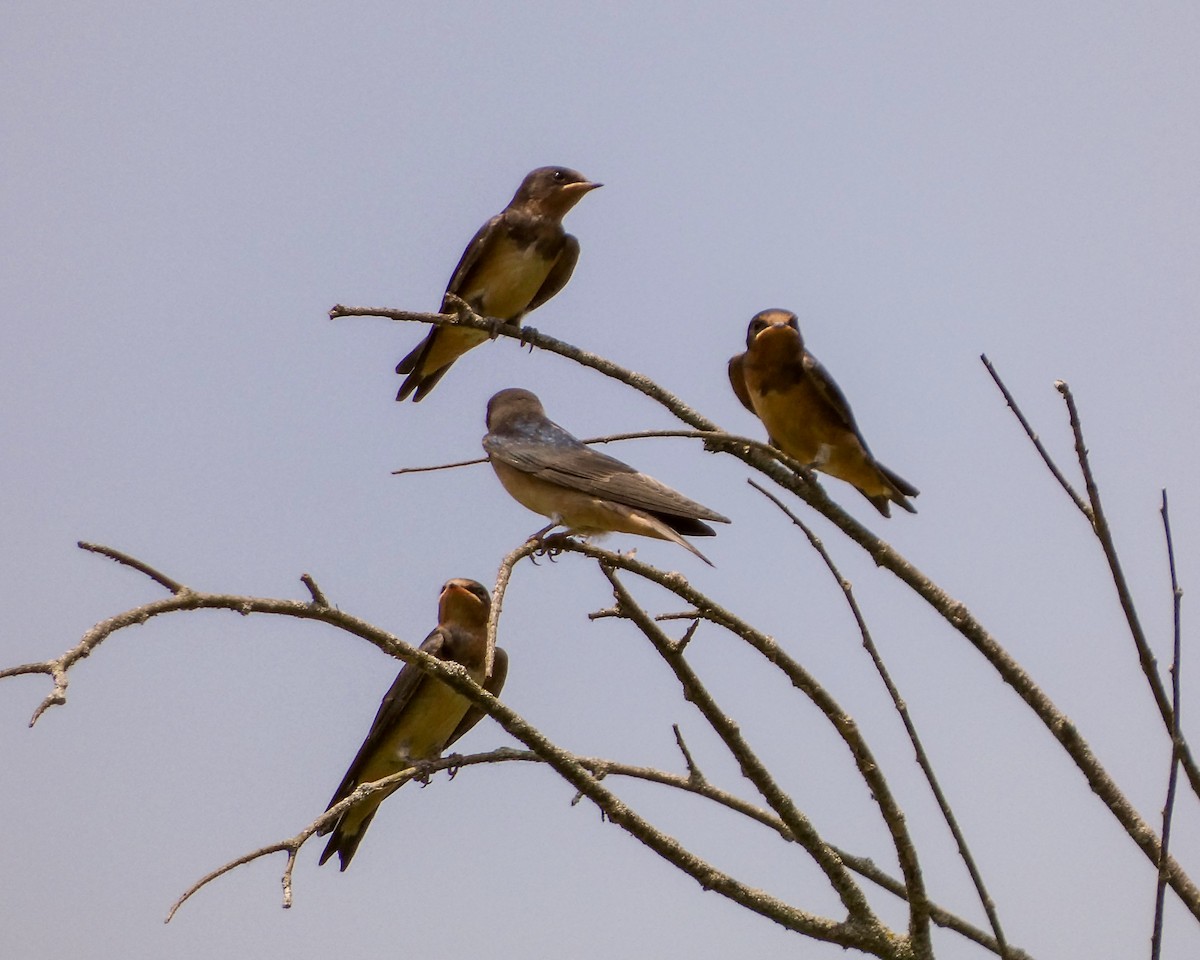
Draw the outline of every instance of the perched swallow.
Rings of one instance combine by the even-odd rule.
[[[715,531],[701,520],[730,523],[725,517],[693,501],[621,461],[591,449],[547,417],[538,397],[525,389],[505,389],[494,395],[488,403],[486,423],[489,431],[482,441],[495,473],[507,492],[523,506],[553,521],[537,537],[560,525],[583,536],[612,532],[638,534],[679,544],[711,565],[683,536],[715,536]]]
[[[455,313],[452,296],[466,302],[476,313],[516,329],[525,315],[548,301],[566,285],[576,265],[580,249],[577,239],[564,231],[561,220],[586,193],[602,185],[569,168],[553,166],[534,169],[525,178],[506,208],[486,222],[468,244],[447,286],[440,312]],[[398,374],[407,375],[395,399],[402,401],[415,391],[414,402],[419,401],[431,391],[455,360],[488,338],[487,332],[467,328],[434,327],[422,342],[395,367]]]
[[[764,423],[772,444],[798,461],[852,484],[886,517],[890,516],[890,501],[915,514],[916,509],[907,498],[919,495],[917,489],[880,463],[871,454],[841,390],[817,360],[805,348],[795,314],[783,309],[763,310],[751,320],[747,334],[747,351],[730,359],[728,369],[731,385],[740,402]]]
[[[359,785],[380,779],[421,761],[435,758],[473,727],[485,715],[483,711],[413,664],[405,664],[383,699],[368,734],[326,809],[348,796]],[[439,623],[419,648],[433,656],[463,665],[473,679],[491,693],[498,696],[506,678],[508,661],[505,651],[496,647],[491,670],[488,674],[486,629],[491,603],[487,589],[470,579],[452,579],[444,585],[439,597]],[[322,865],[336,852],[345,871],[380,803],[397,788],[374,793],[342,814],[335,825],[321,832],[333,832],[319,860]]]

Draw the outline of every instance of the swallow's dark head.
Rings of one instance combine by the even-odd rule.
[[[545,411],[538,397],[530,391],[518,388],[508,388],[493,395],[487,404],[486,425],[490,431],[496,429],[499,425],[510,421],[530,418],[545,417]]]
[[[793,336],[802,349],[803,342],[799,329],[798,320],[795,314],[786,310],[773,308],[759,312],[752,319],[747,330],[746,349],[753,349],[756,342],[778,342],[783,338],[791,339]]]
[[[548,166],[535,169],[526,176],[509,206],[526,206],[536,212],[561,218],[587,193],[603,185],[590,181],[575,169],[558,166]]]
[[[442,588],[439,598],[439,623],[444,625],[453,624],[476,628],[486,625],[489,616],[491,602],[489,593],[483,585],[473,580],[462,578],[458,578],[447,581]]]

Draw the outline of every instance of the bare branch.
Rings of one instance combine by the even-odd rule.
[[[1182,733],[1178,733],[1170,700],[1157,667],[1157,662],[1141,624],[1131,592],[1123,572],[1113,537],[1102,506],[1099,489],[1092,470],[1074,398],[1067,383],[1060,380],[1054,385],[1062,396],[1067,407],[1076,450],[1092,510],[1092,525],[1106,558],[1122,610],[1125,615],[1143,673],[1149,686],[1166,729],[1177,742],[1180,763],[1186,773],[1193,792],[1200,799],[1200,770]]]
[[[487,650],[485,665],[485,676],[491,675],[495,654],[499,619],[503,606],[504,598],[515,566],[520,560],[533,555],[538,550],[538,543],[531,541],[526,542],[508,554],[503,560],[498,570],[497,577],[492,593],[486,638]]]
[[[689,783],[704,784],[706,779],[695,762],[683,738],[678,724],[673,724],[672,727],[677,744],[684,759],[689,775]]]
[[[402,468],[391,471],[391,475],[395,476],[440,471],[487,463],[488,457],[482,457],[452,463],[417,467],[410,467]]]
[[[306,573],[301,575],[301,580],[309,591],[314,603],[319,606],[327,607],[331,605],[311,575]]]
[[[64,704],[69,683],[67,672],[72,662],[88,654],[77,652],[79,648],[74,648],[61,657],[47,661],[24,664],[0,670],[0,679],[31,674],[45,674],[53,679],[53,689],[34,710],[28,725],[32,728],[40,717],[50,706]]]
[[[773,640],[693,588],[682,576],[676,573],[665,573],[631,558],[603,550],[582,542],[566,540],[562,549],[582,553],[601,561],[602,566],[618,567],[661,585],[695,607],[708,619],[744,640],[770,663],[785,674],[793,685],[808,697],[829,721],[849,750],[859,772],[866,782],[892,837],[911,898],[921,904],[926,899],[915,846],[909,833],[903,812],[892,793],[877,761],[854,721],[829,693],[794,659]],[[622,603],[622,607],[636,622],[637,610]],[[646,634],[646,628],[638,621],[639,628]]]
[[[373,643],[389,654],[414,665],[454,690],[496,720],[506,731],[528,747],[601,811],[602,815],[696,881],[703,889],[712,891],[795,932],[884,957],[896,957],[894,938],[881,928],[850,922],[839,922],[799,909],[761,890],[752,888],[687,850],[679,842],[647,821],[602,784],[603,771],[589,769],[477,684],[460,665],[438,659],[363,620],[335,608],[299,601],[215,594],[187,590],[178,595],[143,605],[105,621],[88,631],[78,648],[89,651],[117,630],[167,613],[203,609],[229,610],[240,615],[269,614],[322,622]],[[538,547],[528,543],[509,555],[513,562]],[[288,848],[274,844],[258,855]],[[44,667],[26,672],[47,672]],[[285,870],[285,895],[289,875]]]
[[[1002,676],[1027,703],[1066,750],[1098,796],[1157,868],[1162,855],[1151,828],[1122,794],[1074,728],[1046,696],[959,603],[943,608],[937,595],[948,598],[940,588],[921,589],[911,578],[897,574],[946,616],[959,606],[964,614],[960,624],[952,615],[946,618],[984,654]],[[1083,503],[1046,454],[985,356],[984,363],[1045,461],[1086,518],[1099,539],[1132,634],[1143,670],[1167,730],[1173,730],[1172,710],[1121,569],[1109,527],[1103,513],[1073,395],[1065,381],[1056,381],[1055,386],[1066,403],[1078,458],[1091,504]],[[1172,871],[1172,884],[1195,917],[1200,918],[1200,890],[1181,872]],[[1180,741],[1179,761],[1195,794],[1200,798],[1200,771],[1185,740]]]
[[[377,316],[399,321],[429,323],[441,325],[454,324],[513,339],[524,345],[549,350],[626,384],[660,403],[682,420],[701,430],[718,430],[716,426],[672,394],[644,375],[627,370],[604,358],[543,334],[531,327],[525,326],[518,330],[495,325],[491,320],[465,310],[456,315],[418,313],[370,307],[352,307],[336,305],[330,311],[330,319],[336,319],[354,316]]]
[[[290,877],[300,847],[339,817],[346,807],[375,792],[391,789],[421,775],[505,762],[547,764],[546,760],[533,751],[502,747],[490,751],[467,755],[451,754],[396,773],[380,780],[360,785],[353,793],[323,813],[294,836],[259,848],[215,869],[194,884],[175,902],[166,918],[168,923],[181,906],[203,886],[237,867],[277,852],[287,852],[288,857],[282,877],[284,909],[290,908],[292,902]],[[770,828],[788,843],[795,839],[779,818],[708,782],[702,777],[683,776],[652,768],[599,758],[575,756],[577,763],[599,776],[630,778],[672,788],[706,799]],[[850,869],[901,899],[906,898],[903,884],[877,868],[871,860],[834,848]],[[996,942],[984,932],[941,907],[934,906],[930,914],[934,922],[996,953]],[[1015,950],[1011,960],[1031,960],[1029,954]]]
[[[106,557],[140,572],[161,585],[174,594],[180,594],[189,590],[186,586],[170,578],[136,558],[105,546],[83,541],[78,541],[77,546],[81,549],[98,554]]]
[[[1163,810],[1162,845],[1156,888],[1155,908],[1151,947],[1151,960],[1159,960],[1161,953],[1163,921],[1165,904],[1165,892],[1168,880],[1167,863],[1177,785],[1180,753],[1183,747],[1180,716],[1181,698],[1181,611],[1182,591],[1178,583],[1169,516],[1167,492],[1163,489],[1161,512],[1167,550],[1173,605],[1173,653],[1171,670],[1172,684],[1172,751],[1166,799]]]
[[[1067,717],[961,601],[955,599],[891,547],[835,505],[815,482],[801,487],[792,472],[752,451],[731,446],[724,449],[812,506],[867,552],[876,564],[888,570],[915,592],[979,651],[1008,685],[1016,692],[1068,754],[1095,793],[1147,858],[1157,866],[1160,852],[1158,840],[1153,829],[1129,801]],[[1200,918],[1200,890],[1174,859],[1170,859],[1170,884],[1196,918]],[[1189,752],[1185,751],[1181,758],[1194,789],[1200,796],[1200,777],[1194,777]]]
[[[588,621],[592,621],[609,618],[623,619],[627,619],[624,613],[616,607],[611,607],[591,612],[587,616]]]
[[[891,676],[874,642],[861,610],[854,595],[851,583],[844,578],[820,539],[778,498],[751,479],[748,483],[761,493],[786,515],[789,520],[803,532],[811,545],[821,558],[839,586],[857,624],[864,646],[885,686],[913,746],[916,759],[924,774],[966,866],[994,933],[999,955],[1008,959],[1009,953],[995,906],[957,820],[941,787],[905,702]]]
[[[679,679],[685,698],[697,706],[709,724],[722,740],[747,777],[823,872],[853,919],[864,925],[881,926],[858,885],[852,881],[841,862],[787,793],[781,788],[741,734],[737,724],[722,711],[676,645],[634,599],[611,565],[602,564],[601,569],[612,585],[619,607],[641,630]]]
[[[182,905],[207,884],[238,867],[277,852],[287,852],[287,859],[281,880],[283,891],[283,909],[289,909],[292,904],[292,874],[299,849],[309,839],[337,821],[350,807],[376,792],[387,791],[405,784],[411,779],[444,769],[460,767],[462,758],[455,755],[409,767],[376,781],[361,784],[343,799],[329,808],[295,835],[287,839],[266,845],[234,859],[208,873],[185,891],[172,905],[164,921],[168,924]]]
[[[745,437],[735,437],[722,431],[651,430],[622,433],[583,439],[584,445],[595,445],[634,439],[669,438],[699,439],[705,441],[705,448],[711,451],[722,450],[726,444],[734,443],[758,450],[767,456],[774,458],[803,476],[811,478],[810,474],[802,464],[772,446]],[[400,468],[390,472],[394,476],[441,471],[488,463],[487,456],[449,463],[425,466]]]

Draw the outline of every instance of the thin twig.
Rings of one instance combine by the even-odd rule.
[[[610,618],[623,619],[627,619],[626,615],[616,607],[611,607],[591,612],[587,616],[588,621],[593,621]]]
[[[304,573],[300,578],[309,591],[314,603],[320,606],[328,607],[330,604],[313,577],[309,573]]]
[[[979,649],[1001,676],[1016,691],[1058,741],[1084,775],[1092,789],[1129,836],[1158,869],[1162,850],[1149,824],[1134,807],[1112,779],[1070,721],[970,613],[963,604],[953,599],[884,544],[874,545],[839,519],[833,520],[839,527],[931,604],[956,629]],[[1098,489],[1092,504],[1082,511],[1100,540],[1146,676],[1167,729],[1173,729],[1172,712],[1130,596],[1102,510],[1097,510]],[[1055,385],[1067,404],[1076,450],[1091,497],[1095,485],[1073,397],[1067,385],[1059,380]],[[1200,889],[1181,871],[1172,868],[1171,884],[1195,917],[1200,918]],[[1200,767],[1196,764],[1186,740],[1180,740],[1179,760],[1193,792],[1200,798]],[[828,518],[831,514],[817,506]]]
[[[676,742],[684,759],[689,775],[689,782],[700,784],[704,783],[706,779],[695,762],[683,738],[678,724],[673,724],[672,727]]]
[[[1070,484],[1040,440],[987,356],[983,354],[980,358],[992,379],[1001,392],[1007,404],[1053,476],[1091,524],[1093,521],[1092,510]]]
[[[1099,490],[1091,466],[1074,397],[1068,385],[1060,380],[1054,384],[1066,403],[1077,454],[1093,514],[1093,528],[1103,550],[1137,653],[1139,662],[1154,699],[1167,732],[1176,740],[1180,763],[1184,770],[1194,794],[1200,799],[1200,770],[1182,733],[1176,733],[1177,727],[1171,702],[1158,669],[1156,659],[1140,622],[1133,597],[1121,565],[1110,526],[1104,513]]]
[[[1178,582],[1170,524],[1167,491],[1163,489],[1161,511],[1167,550],[1173,602],[1173,653],[1171,670],[1172,684],[1172,751],[1166,799],[1164,804],[1160,862],[1156,887],[1155,909],[1151,947],[1151,960],[1160,960],[1166,888],[1168,879],[1167,865],[1181,748],[1183,744],[1180,721],[1181,693],[1181,610],[1182,592]]]
[[[486,643],[485,676],[491,677],[494,661],[499,620],[505,596],[515,565],[523,558],[532,556],[538,549],[538,544],[533,541],[528,541],[509,553],[501,562],[491,596],[491,603],[486,635]]]
[[[650,430],[623,433],[583,439],[582,444],[595,445],[635,439],[666,438],[702,439],[709,450],[718,450],[733,442],[758,450],[779,461],[803,476],[812,477],[802,464],[772,446],[747,438],[734,436],[721,431]],[[488,463],[487,456],[443,464],[400,468],[390,472],[394,476],[441,471]]]
[[[480,457],[451,463],[426,466],[401,468],[391,471],[391,475],[396,476],[431,472],[447,470],[487,463],[488,457]]]
[[[860,607],[854,595],[852,585],[841,573],[820,538],[778,498],[750,478],[748,483],[762,494],[787,516],[790,521],[802,531],[838,584],[857,624],[863,644],[885,686],[913,747],[916,759],[925,776],[942,814],[951,832],[994,933],[1000,957],[1006,958],[1010,956],[994,902],[987,890],[981,873],[967,843],[965,836],[940,785],[928,755],[919,736],[906,704],[890,674],[872,637]]]
[[[654,619],[658,622],[665,622],[677,620],[687,620],[691,621],[707,619],[703,613],[699,611],[682,611],[678,612],[655,614]]]
[[[78,541],[77,546],[81,549],[109,558],[120,564],[127,566],[145,575],[161,585],[172,593],[177,595],[187,591],[187,587],[153,568],[141,561],[129,555],[105,546],[83,541]]]
[[[380,779],[361,784],[339,802],[331,806],[314,820],[292,837],[266,845],[234,859],[211,871],[188,888],[171,906],[164,921],[168,924],[182,905],[207,884],[237,867],[277,852],[287,852],[287,859],[281,879],[283,891],[283,909],[292,907],[292,873],[299,850],[307,840],[335,823],[350,808],[372,794],[382,791],[390,792],[415,778],[424,777],[443,769],[457,769],[462,757],[454,756],[423,762],[418,766],[412,766]]]

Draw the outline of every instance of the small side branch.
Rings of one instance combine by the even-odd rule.
[[[329,607],[330,604],[313,577],[310,574],[306,573],[301,576],[301,580],[308,590],[312,599],[314,604],[321,607]]]
[[[153,568],[147,564],[129,555],[105,546],[84,541],[80,541],[76,544],[80,549],[106,557],[140,572],[161,585],[172,593],[178,595],[188,591],[187,587]]]
[[[486,635],[487,652],[485,666],[485,675],[490,677],[494,661],[498,630],[498,625],[508,585],[515,567],[519,561],[534,554],[538,548],[537,542],[528,541],[509,553],[503,560],[497,572],[497,577],[491,596],[491,604]]]
[[[169,923],[182,905],[207,884],[238,867],[278,852],[286,852],[287,858],[281,881],[283,892],[282,903],[283,909],[290,909],[293,901],[292,876],[299,849],[313,836],[321,833],[326,827],[334,824],[350,807],[376,792],[390,790],[398,787],[417,777],[425,777],[432,773],[445,769],[457,769],[463,758],[455,755],[405,769],[381,779],[359,785],[354,791],[323,813],[292,837],[264,846],[234,859],[208,873],[185,891],[172,905],[163,923]]]
[[[1183,744],[1180,722],[1181,692],[1181,611],[1182,591],[1178,582],[1170,524],[1167,491],[1163,489],[1161,512],[1167,551],[1173,604],[1173,651],[1171,671],[1172,683],[1172,750],[1166,798],[1163,811],[1161,851],[1156,888],[1155,910],[1151,946],[1151,960],[1159,960],[1161,953],[1165,895],[1168,879],[1167,865],[1180,757]]]
[[[673,724],[672,727],[677,745],[684,759],[689,776],[688,775],[689,784],[704,785],[706,779],[694,760],[683,738],[678,724]]]

